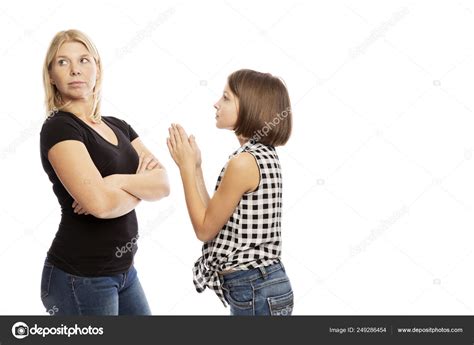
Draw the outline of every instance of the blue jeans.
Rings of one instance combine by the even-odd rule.
[[[243,270],[221,275],[222,286],[225,298],[230,305],[231,315],[259,315],[288,316],[292,314],[293,306],[294,302],[293,293],[289,279],[282,264],[278,263],[265,267],[261,267],[249,270]]]
[[[95,277],[83,277],[70,274],[61,270],[46,260],[43,268],[41,286],[41,297],[43,304],[50,315],[151,315],[149,306],[133,265],[127,272],[111,276]]]

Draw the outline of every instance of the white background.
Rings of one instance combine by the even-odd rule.
[[[137,210],[141,234],[136,266],[154,315],[229,314],[211,291],[199,295],[193,288],[191,268],[201,251],[188,219],[179,174],[164,145],[170,122],[178,122],[195,135],[203,153],[205,178],[210,192],[229,154],[239,146],[232,132],[216,130],[213,104],[219,97],[229,73],[244,67],[280,75],[287,84],[293,104],[294,130],[290,142],[279,150],[284,175],[283,258],[295,292],[295,314],[329,315],[334,314],[474,314],[473,244],[474,186],[473,56],[474,3],[467,1],[268,1],[148,1],[57,1],[3,1],[0,5],[0,120],[2,131],[0,138],[0,220],[1,314],[46,314],[40,299],[40,280],[43,260],[59,224],[59,207],[40,162],[38,140],[43,117],[42,63],[51,38],[60,30],[77,28],[89,35],[97,46],[104,63],[103,113],[127,120],[168,169],[172,192],[168,199],[154,203],[142,203]]]

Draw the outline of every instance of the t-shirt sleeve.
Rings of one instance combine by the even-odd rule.
[[[47,156],[48,151],[56,144],[62,141],[69,140],[75,140],[79,141],[84,142],[84,136],[78,124],[72,119],[66,118],[68,117],[59,116],[57,117],[53,117],[46,120],[43,125],[40,134],[40,143],[41,153]]]
[[[124,120],[124,122],[126,125],[128,129],[130,141],[131,142],[135,139],[139,137],[139,136],[135,130],[127,123]]]
[[[139,136],[135,130],[125,121],[117,118],[116,117],[108,116],[107,119],[113,123],[122,130],[122,131],[129,139],[131,143],[134,140]]]

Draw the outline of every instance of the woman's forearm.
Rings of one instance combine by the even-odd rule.
[[[121,179],[120,188],[138,198],[147,201],[155,201],[160,199],[169,195],[170,189],[166,170],[161,168],[157,168],[137,174],[128,174],[120,175]]]
[[[136,206],[140,203],[140,199],[121,189],[114,186],[106,186],[106,192],[104,197],[102,201],[102,206],[99,211],[93,215],[99,218],[105,219],[116,218],[122,216],[134,210]]]

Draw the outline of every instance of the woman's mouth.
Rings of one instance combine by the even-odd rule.
[[[74,81],[69,83],[68,84],[68,85],[73,86],[83,86],[81,85],[85,84],[85,82],[79,81]]]

